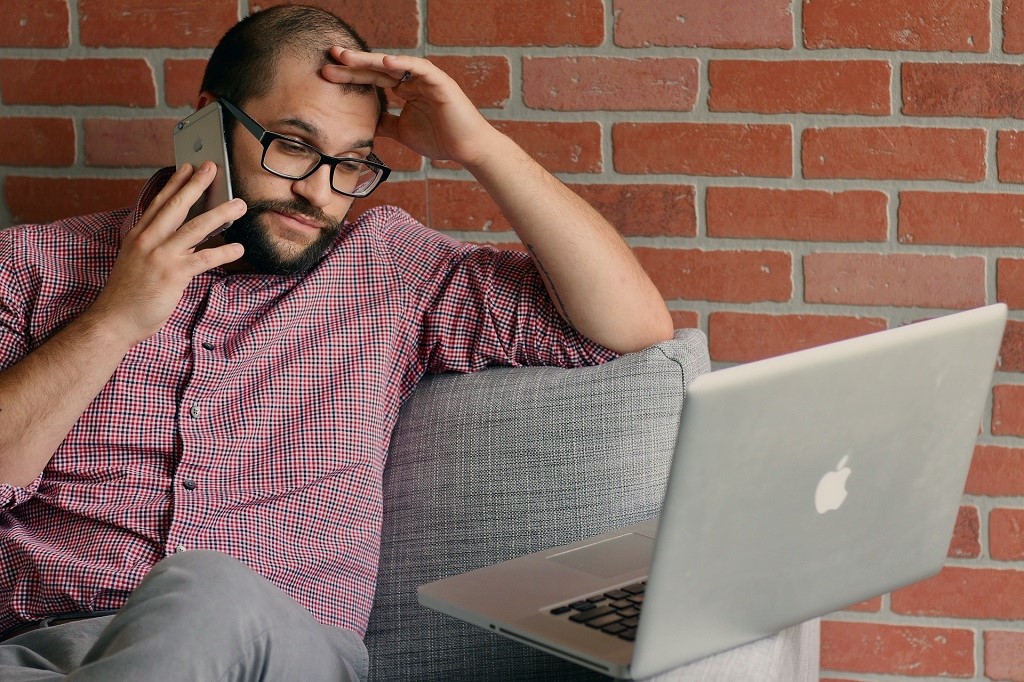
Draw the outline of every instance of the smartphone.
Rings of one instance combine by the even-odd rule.
[[[196,216],[232,199],[233,195],[230,178],[230,169],[225,138],[222,109],[220,103],[215,101],[175,124],[173,135],[173,142],[176,166],[180,167],[184,163],[189,163],[196,169],[205,161],[211,161],[217,165],[217,174],[211,186],[189,211],[186,222]],[[232,223],[228,222],[209,235],[211,237],[225,230]]]

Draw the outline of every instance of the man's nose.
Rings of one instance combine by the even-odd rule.
[[[313,205],[319,208],[323,208],[330,202],[333,193],[330,182],[331,169],[326,165],[322,165],[309,176],[302,180],[294,181],[293,190],[306,199]]]

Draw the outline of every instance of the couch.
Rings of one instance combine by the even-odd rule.
[[[370,654],[371,680],[602,680],[606,677],[419,606],[415,588],[422,583],[588,536],[658,515],[687,382],[710,368],[705,337],[698,329],[677,330],[674,339],[597,367],[567,370],[555,368],[491,368],[475,374],[433,376],[425,379],[401,410],[384,475],[385,512],[377,593],[366,639]],[[814,621],[658,677],[667,680],[818,680],[818,623]]]

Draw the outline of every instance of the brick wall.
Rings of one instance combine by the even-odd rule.
[[[956,678],[1024,681],[1024,251],[1024,0],[364,0],[323,0],[362,29],[374,47],[431,57],[454,75],[489,118],[609,216],[627,236],[669,302],[678,326],[699,326],[709,332],[712,356],[717,363],[743,362],[1000,299],[1013,309],[995,385],[950,551],[949,565],[938,577],[835,614],[823,624],[822,678],[837,680]],[[190,112],[205,56],[221,32],[250,8],[247,0],[4,0],[0,17],[0,227],[127,204],[154,167],[171,163],[169,133],[172,122]],[[431,165],[385,141],[379,151],[399,172],[371,200],[400,203],[428,224],[474,241],[512,242],[507,223],[465,173],[449,164]]]

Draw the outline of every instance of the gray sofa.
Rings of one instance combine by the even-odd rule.
[[[678,330],[674,339],[599,367],[568,370],[553,368],[492,368],[476,374],[432,376],[424,381],[403,407],[391,445],[384,477],[385,511],[378,590],[366,640],[370,655],[372,680],[600,680],[606,677],[418,606],[414,590],[422,583],[657,516],[687,382],[710,369],[705,338],[699,330]],[[712,658],[670,679],[733,680],[817,680],[818,623],[812,623]]]

